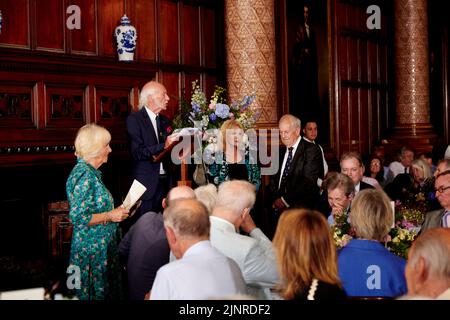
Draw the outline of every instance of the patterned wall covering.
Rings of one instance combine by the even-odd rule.
[[[228,88],[231,99],[237,99],[253,91],[257,92],[257,99],[254,105],[262,108],[261,116],[258,122],[260,127],[277,124],[277,98],[275,42],[274,7],[274,0],[250,0],[248,1],[225,1],[225,32]]]

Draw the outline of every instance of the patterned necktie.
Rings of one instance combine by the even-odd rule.
[[[292,155],[293,147],[289,147],[288,150],[288,156],[282,176],[280,185],[279,189],[281,190],[284,189],[285,183],[286,185],[286,180],[288,173],[289,173],[292,161]]]

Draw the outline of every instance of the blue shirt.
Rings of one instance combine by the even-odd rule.
[[[353,239],[344,247],[339,251],[338,260],[338,267],[339,275],[345,290],[348,296],[372,296],[395,297],[405,294],[407,292],[406,281],[404,274],[406,264],[405,260],[391,253],[381,243],[374,241],[357,239]]]

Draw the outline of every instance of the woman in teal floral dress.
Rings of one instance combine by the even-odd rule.
[[[81,300],[90,300],[117,299],[121,298],[121,271],[119,263],[118,245],[121,236],[118,223],[128,217],[126,209],[119,207],[114,210],[114,201],[111,194],[102,182],[101,173],[98,169],[102,164],[107,162],[109,153],[112,151],[109,145],[111,138],[110,133],[103,127],[93,124],[88,124],[80,129],[75,140],[77,163],[70,174],[66,184],[66,190],[70,206],[70,218],[73,225],[73,234],[71,246],[70,264],[75,276],[80,275],[79,281],[75,280],[73,283],[77,296]]]
[[[210,181],[217,186],[225,181],[232,180],[246,180],[255,185],[257,191],[261,183],[261,174],[260,169],[257,163],[257,158],[256,151],[245,146],[244,135],[244,130],[242,124],[236,120],[226,120],[220,128],[221,136],[219,140],[218,150],[212,155],[214,158],[208,166],[207,172]]]

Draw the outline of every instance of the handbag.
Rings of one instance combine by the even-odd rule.
[[[202,163],[196,165],[196,168],[193,174],[193,179],[195,183],[199,186],[205,185],[208,183],[206,175],[206,169],[204,163]]]

